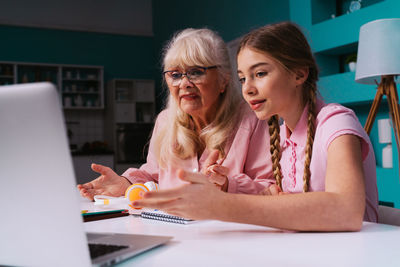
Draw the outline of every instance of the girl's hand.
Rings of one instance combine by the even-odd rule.
[[[125,194],[126,189],[130,186],[130,182],[126,179],[118,175],[110,168],[102,165],[96,164],[91,165],[92,170],[102,175],[92,181],[82,185],[78,183],[77,187],[79,190],[81,195],[93,201],[94,195],[105,195],[117,197],[122,196]]]
[[[229,170],[228,168],[218,164],[214,164],[214,165],[209,166],[206,170],[205,174],[208,178],[210,182],[214,183],[220,189],[226,193],[229,185],[229,181],[227,177]]]
[[[209,181],[214,184],[223,191],[226,193],[229,185],[229,181],[227,176],[229,172],[229,168],[222,166],[219,162],[218,164],[219,154],[220,154],[218,150],[213,150],[210,154],[207,159],[201,172],[206,176],[207,176]]]
[[[133,205],[137,207],[143,207],[163,210],[164,211],[170,214],[191,219],[214,219],[220,210],[224,208],[224,203],[226,194],[222,192],[201,173],[186,172],[182,170],[178,170],[177,174],[180,179],[189,183],[176,188],[166,190],[152,191],[144,193],[142,199],[133,202]]]
[[[282,191],[279,187],[278,185],[274,184],[272,184],[261,193],[263,195],[279,195],[288,194],[288,192],[282,192]]]

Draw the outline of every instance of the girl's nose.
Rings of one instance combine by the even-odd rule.
[[[245,95],[254,95],[256,92],[257,91],[253,84],[248,80],[246,80],[242,85],[242,94]]]

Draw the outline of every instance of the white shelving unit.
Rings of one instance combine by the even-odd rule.
[[[107,84],[108,94],[107,102],[109,106],[108,111],[112,113],[110,119],[116,123],[152,123],[155,115],[155,86],[153,80],[125,79],[113,79]]]
[[[104,82],[103,75],[104,71],[102,66],[69,65],[61,64],[28,63],[20,62],[0,62],[0,85],[34,82],[45,81],[51,82],[57,86],[64,109],[104,109]]]
[[[115,160],[116,170],[126,169],[127,166],[137,166],[143,163],[145,151],[144,148],[148,141],[148,139],[154,124],[155,112],[155,85],[153,80],[127,79],[112,79],[107,85],[107,107],[106,112],[105,135],[107,143],[111,145],[116,156]]]

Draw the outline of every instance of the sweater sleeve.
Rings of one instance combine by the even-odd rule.
[[[272,166],[270,152],[269,136],[268,125],[266,121],[262,121],[257,119],[251,110],[244,115],[240,126],[235,136],[229,152],[230,161],[227,167],[231,169],[231,170],[228,176],[229,181],[228,192],[235,193],[258,194],[267,187],[275,182],[272,175]]]

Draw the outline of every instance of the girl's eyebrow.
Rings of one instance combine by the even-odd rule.
[[[260,62],[255,64],[254,64],[251,66],[250,66],[249,70],[252,70],[258,67],[263,66],[269,66],[270,64],[266,62]],[[242,71],[238,69],[237,73],[238,71],[238,73],[242,73]]]

